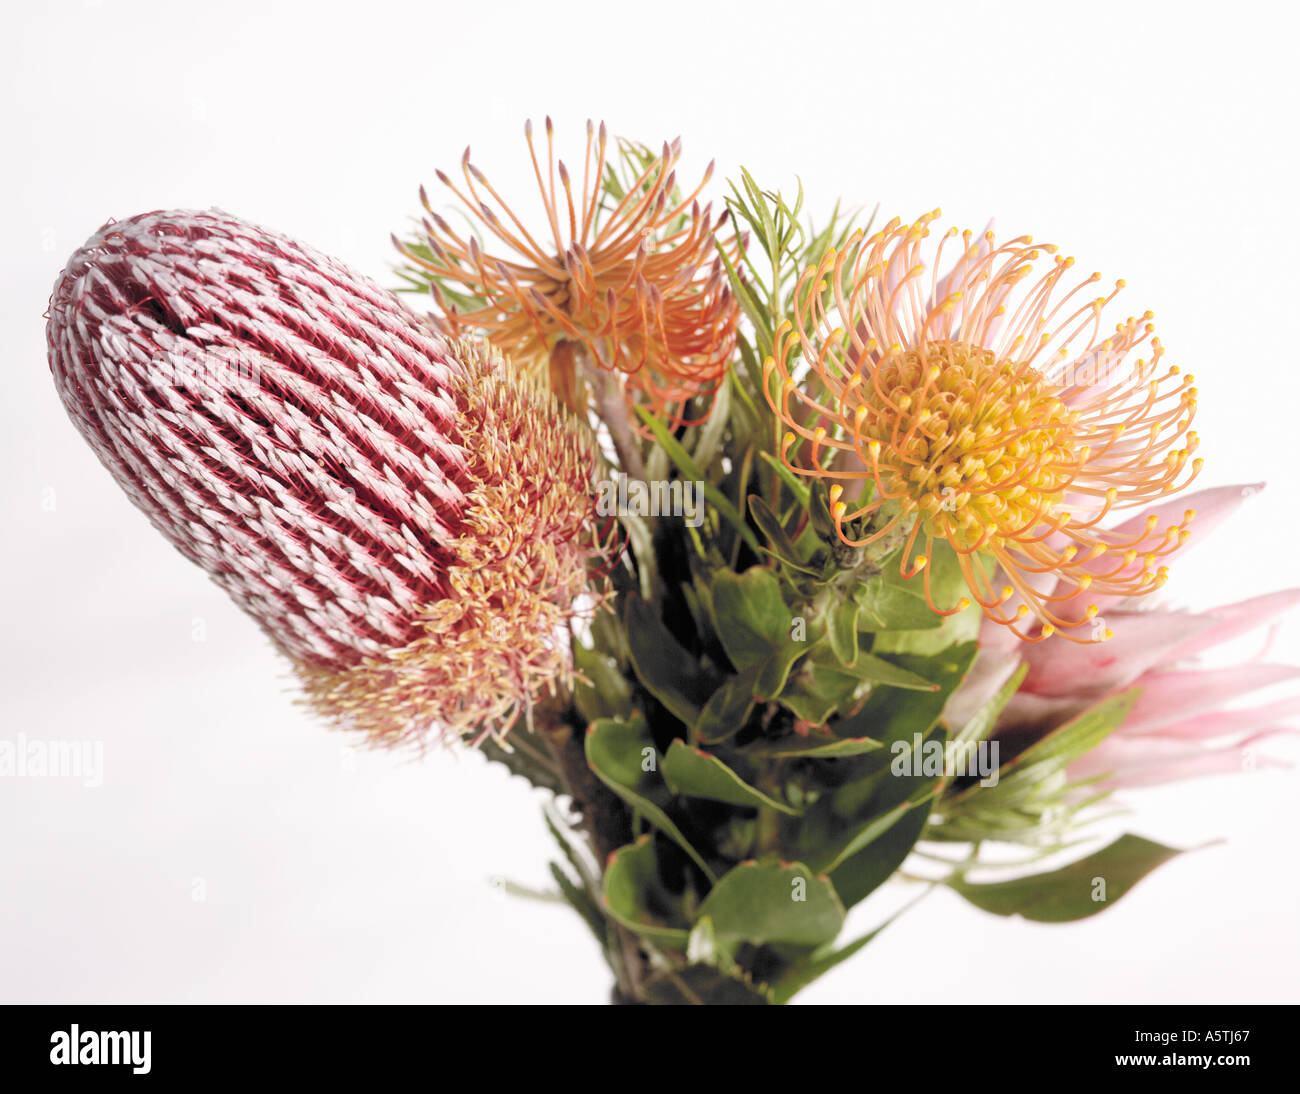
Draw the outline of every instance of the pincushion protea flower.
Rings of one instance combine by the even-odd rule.
[[[450,734],[501,733],[553,678],[569,671],[562,632],[587,584],[593,456],[587,442],[536,387],[510,374],[497,355],[435,336],[388,293],[314,250],[221,213],[158,212],[106,225],[72,257],[53,290],[47,332],[50,368],[70,418],[128,495],[180,551],[210,574],[294,662],[317,709],[383,740],[415,738],[429,730]]]
[[[693,193],[681,197],[675,184],[681,142],[665,143],[658,157],[628,144],[624,149],[635,171],[614,201],[605,182],[616,177],[605,125],[588,123],[580,193],[575,193],[576,176],[555,155],[552,122],[546,118],[546,156],[539,160],[530,122],[524,132],[545,215],[545,229],[535,236],[470,159],[468,147],[462,159],[463,190],[440,170],[438,176],[477,223],[507,251],[500,256],[489,252],[475,235],[464,236],[433,209],[422,187],[425,239],[421,245],[393,240],[429,285],[446,331],[459,335],[482,331],[520,369],[545,371],[562,400],[572,407],[584,406],[582,362],[626,375],[627,393],[643,393],[656,408],[681,422],[680,403],[721,383],[735,347],[738,310],[716,252],[715,233],[727,216],[714,223],[709,207],[700,208],[697,197],[712,175],[712,164]]]
[[[935,249],[926,244],[937,210],[908,225],[894,220],[866,241],[857,233],[803,275],[796,293],[796,321],[781,328],[766,369],[769,401],[788,428],[782,458],[797,473],[829,480],[832,513],[841,539],[858,547],[901,529],[907,533],[901,566],[907,577],[923,571],[927,599],[934,611],[948,615],[970,604],[935,604],[925,566],[938,539],[954,547],[971,595],[989,618],[1033,642],[1096,618],[1092,596],[1138,596],[1162,586],[1167,574],[1161,560],[1185,540],[1191,510],[1166,523],[1107,532],[1099,524],[1113,512],[1148,503],[1181,488],[1197,471],[1193,380],[1162,364],[1164,351],[1146,314],[1121,321],[1105,334],[1103,315],[1124,283],[1105,296],[1086,295],[1099,273],[1065,287],[1074,260],[1024,236],[996,245],[993,234],[960,233],[961,254],[945,277],[938,276],[945,248],[959,233],[950,228]],[[975,557],[982,552],[998,562],[1001,581],[994,581]],[[1085,642],[1107,637],[1088,628]],[[801,355],[808,375],[796,376]]]

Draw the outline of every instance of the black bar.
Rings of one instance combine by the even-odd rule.
[[[0,1072],[9,1090],[41,1089],[36,1083],[151,1084],[173,1090],[178,1082],[273,1079],[342,1081],[425,1076],[431,1085],[498,1086],[513,1067],[528,1081],[581,1086],[584,1072],[603,1094],[615,1092],[622,1074],[643,1087],[660,1068],[664,1086],[679,1087],[701,1056],[715,1060],[698,1078],[719,1067],[734,1081],[756,1066],[764,1088],[786,1069],[812,1083],[836,1073],[858,1088],[938,1081],[947,1089],[976,1074],[981,1086],[1030,1081],[1043,1090],[1131,1073],[1143,1081],[1202,1076],[1219,1087],[1288,1072],[1298,1044],[1289,1008],[1242,1006],[1017,1007],[1013,1006],[884,1007],[827,1023],[806,1008],[794,1008],[770,1032],[748,1007],[751,1041],[734,1018],[690,1023],[609,1006],[609,1025],[597,1015],[563,1021],[481,1013],[475,1007],[245,1006],[59,1006],[7,1006],[0,1014]],[[116,1052],[125,1062],[66,1062],[75,1025],[80,1060]],[[592,1064],[610,1052],[629,1055],[619,1066]],[[99,1033],[137,1033],[135,1040],[99,1037]],[[149,1032],[147,1072],[142,1061],[145,1031]]]

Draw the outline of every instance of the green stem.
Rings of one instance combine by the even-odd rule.
[[[770,854],[780,855],[781,813],[772,807],[764,805],[759,807],[756,825],[756,852],[758,858]],[[780,776],[781,760],[773,760],[766,763],[757,780],[757,788],[770,797],[780,800]]]

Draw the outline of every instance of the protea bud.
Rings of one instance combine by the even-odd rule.
[[[593,541],[589,520],[593,452],[578,427],[561,418],[547,394],[514,376],[498,355],[436,336],[383,289],[309,248],[219,212],[159,212],[104,226],[70,260],[52,295],[47,332],[50,365],[63,402],[74,423],[129,496],[181,552],[208,572],[295,663],[313,706],[384,741],[437,732],[478,735],[501,732],[569,664],[562,632],[582,598]]]

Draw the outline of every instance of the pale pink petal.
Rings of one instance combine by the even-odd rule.
[[[1221,707],[1243,694],[1300,676],[1300,668],[1283,665],[1255,663],[1224,668],[1174,672],[1149,673],[1137,680],[1143,691],[1124,726],[1125,734],[1150,733],[1170,724],[1199,714],[1210,708]]]
[[[1150,516],[1157,517],[1155,531],[1136,542],[1133,548],[1141,556],[1159,549],[1165,544],[1166,528],[1182,523],[1187,509],[1197,513],[1188,526],[1189,534],[1185,543],[1172,557],[1183,558],[1186,551],[1202,542],[1249,498],[1263,489],[1263,482],[1210,488],[1179,497],[1149,508],[1100,534],[1100,538],[1116,543],[1132,541],[1144,531]],[[1096,604],[1103,611],[1124,597],[1092,595],[1086,590],[1070,600],[1062,602],[1062,609],[1069,608],[1068,618],[1075,618],[1088,604]],[[1104,555],[1082,566],[1087,571],[1097,576],[1115,569],[1115,557]],[[1144,563],[1140,557],[1132,565],[1118,574],[1117,578],[1130,577],[1141,573]],[[1075,588],[1074,582],[1062,581],[1054,591],[1062,597]],[[1157,565],[1164,564],[1164,559],[1157,559]]]
[[[1079,643],[1056,637],[1030,645],[1024,655],[1030,667],[1022,689],[1043,696],[1098,696],[1126,687],[1149,669],[1165,660],[1169,651],[1212,625],[1214,621],[1186,612],[1151,611],[1113,615],[1106,620],[1115,633],[1111,639],[1098,643]]]
[[[1154,736],[1190,740],[1206,740],[1243,733],[1290,728],[1290,724],[1300,717],[1300,696],[1293,696],[1276,702],[1243,709],[1210,712],[1163,726],[1149,733]],[[1128,734],[1127,723],[1123,731]]]
[[[1205,650],[1233,639],[1271,621],[1300,602],[1300,589],[1288,589],[1212,609],[1205,614],[1215,620],[1212,627],[1171,651],[1171,660],[1181,660],[1195,656]]]
[[[1215,748],[1188,746],[1181,742],[1150,738],[1130,739],[1111,737],[1071,766],[1068,771],[1071,779],[1102,777],[1095,786],[1100,789],[1111,789],[1144,787],[1197,776],[1289,765],[1272,757],[1255,755],[1253,745],[1281,730],[1259,734]]]

